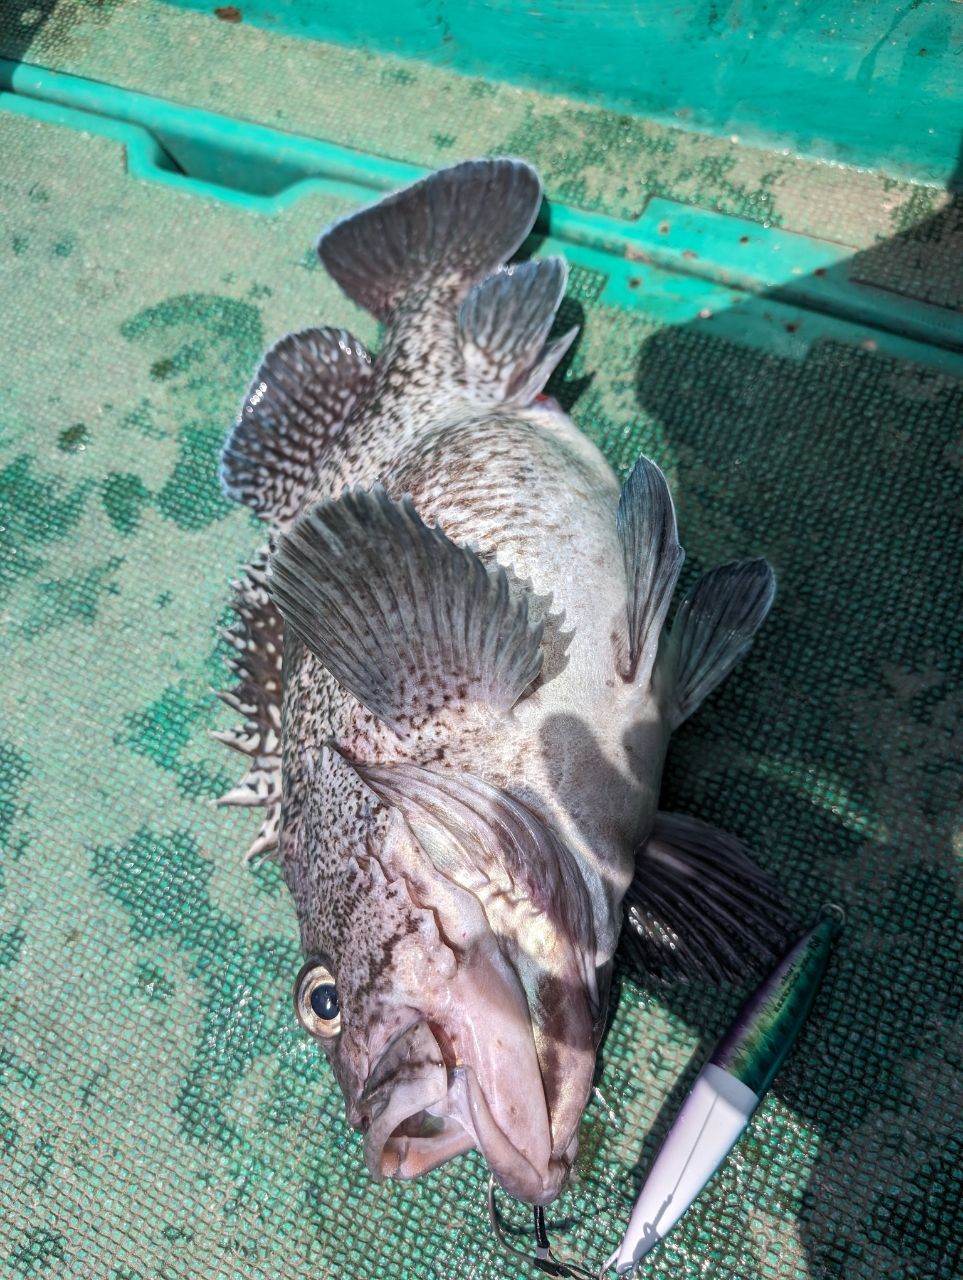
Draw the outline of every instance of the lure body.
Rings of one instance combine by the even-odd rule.
[[[838,908],[826,908],[812,928],[790,949],[770,975],[742,1005],[731,1026],[717,1044],[686,1099],[639,1194],[621,1245],[606,1263],[621,1275],[632,1272],[640,1260],[668,1234],[725,1160],[788,1055],[808,1015],[828,964],[832,940],[839,927]]]

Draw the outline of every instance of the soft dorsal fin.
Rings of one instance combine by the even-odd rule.
[[[467,161],[437,172],[341,220],[321,234],[317,250],[326,269],[348,296],[384,320],[403,297],[417,289],[455,283],[465,287],[495,271],[513,255],[533,227],[543,192],[536,170],[520,159],[496,158]]]
[[[783,901],[769,877],[758,867],[740,841],[688,816],[659,812],[649,841],[638,854],[634,877],[623,903],[625,922],[623,945],[644,974],[662,981],[708,980],[715,983],[743,979],[749,971],[771,962],[786,944],[788,921]]]
[[[530,261],[499,271],[471,289],[462,304],[459,316],[459,341],[463,362],[463,378],[470,397],[480,403],[502,403],[525,407],[540,393],[577,334],[577,326],[549,345],[546,341],[566,286],[567,267],[563,259],[554,257],[538,261]]]
[[[629,648],[626,679],[648,682],[655,662],[661,631],[685,555],[678,541],[674,505],[663,473],[655,463],[643,456],[638,459],[622,490],[617,515],[617,526],[622,546],[627,588],[627,621]]]
[[[314,483],[319,459],[339,431],[371,374],[372,359],[363,345],[344,330],[323,327],[286,335],[267,353],[257,371],[242,406],[239,417],[222,450],[221,483],[227,496],[252,508],[263,519],[283,523],[295,518]]]
[[[338,500],[315,503],[278,541],[270,567],[269,589],[284,618],[335,678],[377,717],[402,734],[476,701],[507,711],[536,677],[541,667],[541,627],[530,627],[526,596],[511,598],[507,576],[501,568],[488,569],[474,552],[449,540],[439,527],[428,528],[408,498],[396,503],[380,488],[346,491]]]
[[[680,605],[663,652],[659,656],[657,678],[670,725],[673,730],[694,712],[747,652],[775,597],[775,575],[770,565],[762,558],[725,564],[704,574]]]

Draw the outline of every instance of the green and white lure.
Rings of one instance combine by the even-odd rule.
[[[747,999],[706,1063],[681,1109],[638,1196],[622,1242],[606,1263],[621,1275],[631,1273],[643,1257],[660,1242],[684,1214],[729,1154],[789,1053],[809,1013],[828,963],[832,941],[845,919],[841,907],[825,905],[813,927],[796,942],[762,984]]]
[[[535,1212],[537,1250],[530,1261],[545,1274],[577,1280],[599,1280],[613,1267],[620,1276],[632,1274],[640,1262],[668,1234],[710,1181],[738,1140],[792,1048],[809,1013],[827,967],[832,943],[844,921],[843,909],[833,903],[823,906],[813,926],[792,946],[762,984],[745,1001],[727,1032],[718,1042],[685,1101],[638,1196],[622,1241],[598,1272],[557,1258],[549,1244],[540,1207]],[[521,1251],[508,1245],[500,1229],[490,1183],[489,1211],[498,1241],[510,1252],[521,1255]]]

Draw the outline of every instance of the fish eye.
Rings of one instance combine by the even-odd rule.
[[[319,960],[309,960],[301,969],[295,982],[294,997],[296,1015],[303,1028],[315,1037],[321,1039],[333,1039],[339,1034],[341,1026],[340,1006],[334,978],[329,969]]]

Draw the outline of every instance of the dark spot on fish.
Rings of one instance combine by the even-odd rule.
[[[739,244],[748,244],[751,238],[747,235],[743,235],[739,237]]]
[[[792,333],[796,332],[799,328],[799,322],[790,322],[785,325],[786,332]]]
[[[234,23],[240,22],[243,17],[239,8],[233,5],[228,5],[215,8],[214,13],[217,18],[223,21]]]
[[[664,221],[658,225],[658,233],[662,235],[668,234],[670,230],[670,224],[666,221]]]
[[[813,272],[814,276],[821,278],[825,277],[827,274],[826,268],[818,268]]]
[[[642,284],[641,278],[637,277],[632,277],[628,279],[628,284],[630,288],[637,288]]]

